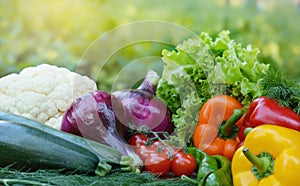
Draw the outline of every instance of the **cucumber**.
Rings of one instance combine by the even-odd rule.
[[[100,162],[98,157],[93,152],[89,151],[82,147],[60,137],[54,135],[46,131],[20,123],[9,121],[0,121],[0,166],[2,167],[11,166],[12,168],[33,170],[44,169],[62,169],[63,171],[87,174],[94,174],[96,171]]]
[[[54,136],[65,139],[66,140],[80,146],[85,149],[94,153],[99,159],[109,163],[112,164],[116,163],[117,164],[120,162],[122,154],[118,151],[106,145],[93,141],[82,138],[75,135],[60,131],[45,125],[33,120],[20,116],[0,111],[0,120],[5,120],[14,122],[21,123],[24,125],[36,128],[52,134]]]

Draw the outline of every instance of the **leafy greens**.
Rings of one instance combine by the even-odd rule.
[[[257,58],[259,51],[258,49],[252,49],[250,44],[244,49],[240,43],[237,43],[229,37],[230,31],[223,31],[214,39],[203,31],[198,39],[189,39],[176,46],[175,50],[170,51],[162,50],[164,65],[162,75],[157,88],[156,95],[167,103],[173,114],[172,118],[175,128],[174,135],[171,136],[171,140],[180,146],[184,146],[189,141],[198,122],[198,116],[201,106],[210,98],[216,95],[225,94],[233,96],[240,100],[246,108],[253,99],[261,95],[261,91],[258,87],[258,83],[263,75],[268,71],[270,65],[260,63]]]
[[[277,103],[281,106],[288,107],[292,109],[296,113],[300,116],[300,82],[290,77],[284,72],[278,72],[272,69],[267,72],[267,73],[262,79],[260,82],[260,87],[264,95],[277,101]]]

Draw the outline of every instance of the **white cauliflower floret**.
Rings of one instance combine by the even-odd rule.
[[[65,68],[46,64],[42,64],[35,67],[29,67],[24,69],[18,74],[11,74],[0,78],[0,111],[6,112],[26,117],[30,119],[33,119],[57,129],[60,129],[63,115],[66,109],[77,99],[85,94],[96,90],[96,83],[87,77],[71,71]]]

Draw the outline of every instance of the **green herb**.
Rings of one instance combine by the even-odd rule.
[[[282,106],[288,107],[292,109],[299,115],[300,113],[300,84],[297,80],[292,78],[286,74],[287,73],[281,71],[279,72],[272,69],[270,69],[265,76],[263,76],[261,81],[260,82],[261,87],[260,87],[262,90],[262,94],[274,99]]]
[[[146,186],[181,185],[189,185],[178,178],[174,178],[160,179],[152,174],[145,172],[138,174],[131,172],[114,172],[106,176],[102,177],[87,175],[81,175],[69,173],[70,174],[65,174],[61,173],[61,170],[40,170],[33,172],[23,171],[12,169],[7,167],[5,168],[0,168],[0,185],[11,186],[13,185],[18,186],[38,185],[51,186],[89,186],[99,186],[97,185],[106,186],[106,185],[113,186],[128,186],[126,185],[135,186]]]

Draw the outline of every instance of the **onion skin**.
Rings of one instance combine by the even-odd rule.
[[[87,138],[92,140],[99,141],[96,139],[99,139],[98,135],[93,132],[97,126],[96,120],[99,119],[107,131],[109,127],[111,131],[116,132],[112,129],[116,127],[115,120],[114,112],[113,111],[111,102],[111,98],[109,94],[103,91],[98,90],[94,92],[87,94],[76,100],[67,110],[64,114],[62,123],[61,128],[62,131],[66,132]],[[92,115],[96,110],[99,118],[95,117]]]
[[[138,163],[140,163],[135,153],[132,148],[118,132],[116,127],[116,120],[111,100],[111,96],[109,93],[99,90],[85,95],[75,101],[67,110],[64,115],[61,127],[61,131],[67,132],[73,134],[84,137],[84,138],[96,141],[100,143],[108,145],[114,148],[124,155],[128,155],[132,157]]]
[[[145,130],[149,129],[155,132],[168,132],[170,135],[173,131],[173,126],[171,122],[171,112],[164,102],[160,99],[155,96],[156,87],[158,82],[158,78],[157,74],[153,71],[149,71],[141,85],[136,89],[128,89],[112,92],[112,102],[116,117],[118,123],[123,125],[130,129],[137,130]]]

